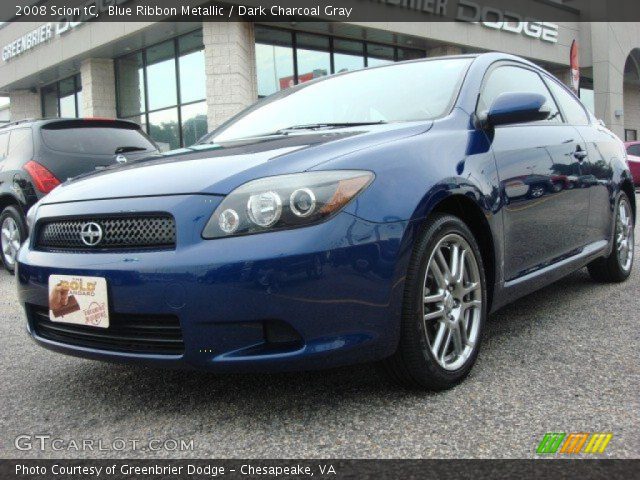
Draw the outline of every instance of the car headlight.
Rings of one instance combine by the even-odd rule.
[[[207,239],[252,234],[301,227],[321,222],[338,212],[373,181],[374,173],[367,171],[338,170],[300,173],[263,178],[249,182],[239,187],[227,196],[218,207],[203,230],[202,236]]]

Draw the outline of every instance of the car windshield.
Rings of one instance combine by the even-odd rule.
[[[447,114],[472,58],[450,58],[399,64],[351,72],[319,81],[301,85],[275,94],[254,105],[203,139],[200,143],[219,143],[246,138],[282,134],[291,129],[316,129],[368,124],[413,121],[433,119]]]

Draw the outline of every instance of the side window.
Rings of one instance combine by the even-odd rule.
[[[548,119],[543,121],[545,123],[561,123],[562,120],[558,109],[546,86],[540,76],[534,71],[524,68],[513,66],[500,66],[490,72],[481,92],[478,105],[478,112],[480,112],[488,110],[495,98],[502,93],[515,92],[538,93],[546,97],[547,101],[544,106],[549,109],[551,113]]]
[[[547,78],[547,83],[554,97],[559,104],[568,123],[572,125],[589,125],[589,119],[583,107],[576,98],[567,91],[564,87],[560,86],[557,82]]]
[[[630,155],[636,156],[640,156],[640,144],[633,144],[627,147],[627,153]]]
[[[21,129],[16,129],[10,132],[8,152],[8,157],[13,161],[25,161],[31,159],[33,156],[33,146],[32,133],[30,128],[19,128]]]
[[[6,157],[8,148],[9,132],[0,134],[0,162],[2,162]]]

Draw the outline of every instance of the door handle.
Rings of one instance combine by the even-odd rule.
[[[576,149],[573,153],[573,156],[580,162],[582,162],[588,155],[586,151],[584,150],[579,146],[578,145]]]

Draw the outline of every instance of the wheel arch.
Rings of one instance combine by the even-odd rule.
[[[7,206],[12,206],[16,207],[18,211],[24,215],[24,212],[19,200],[9,194],[5,193],[0,193],[0,214]]]
[[[636,208],[637,208],[636,203],[636,198],[634,186],[631,180],[625,179],[621,185],[621,189],[628,197],[631,204],[633,218],[635,224],[636,218],[637,213]]]
[[[479,247],[485,269],[485,275],[487,283],[487,289],[488,311],[490,311],[493,302],[495,285],[497,275],[496,270],[497,263],[496,256],[496,251],[492,231],[486,216],[483,210],[474,200],[463,194],[451,194],[442,199],[431,209],[424,222],[428,221],[434,214],[441,213],[445,213],[458,217],[467,225],[474,235]]]

